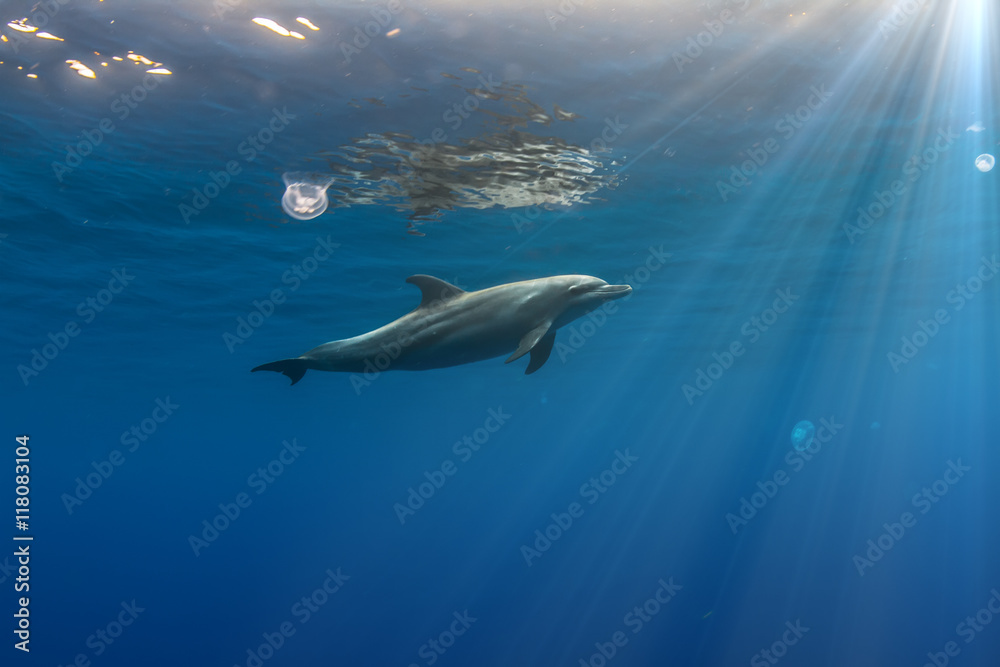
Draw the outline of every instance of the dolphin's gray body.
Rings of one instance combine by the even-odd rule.
[[[610,301],[628,295],[633,289],[627,285],[611,285],[597,278],[581,275],[563,275],[506,284],[474,292],[466,292],[440,279],[425,275],[414,275],[406,280],[422,291],[422,301],[416,309],[387,325],[356,337],[325,343],[296,358],[271,362],[252,369],[280,372],[289,377],[294,385],[309,369],[360,373],[387,370],[422,370],[447,367],[493,358],[513,352],[506,362],[511,362],[531,352],[526,374],[533,373],[543,365],[551,353],[556,330]]]

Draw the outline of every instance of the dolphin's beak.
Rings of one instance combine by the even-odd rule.
[[[632,287],[628,285],[605,285],[593,291],[596,293],[607,295],[610,299],[615,299],[624,297],[628,295],[632,292]]]

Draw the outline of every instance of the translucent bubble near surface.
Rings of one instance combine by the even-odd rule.
[[[794,448],[798,451],[803,451],[809,447],[812,443],[815,432],[815,427],[810,421],[804,420],[797,423],[793,428],[791,434],[791,441]]]
[[[995,159],[993,155],[989,154],[982,154],[976,158],[975,165],[979,171],[985,173],[991,171],[995,165]]]
[[[332,177],[298,172],[290,172],[283,175],[286,190],[282,198],[282,209],[291,217],[298,220],[310,220],[319,216],[328,208],[329,202],[327,190],[334,180]]]

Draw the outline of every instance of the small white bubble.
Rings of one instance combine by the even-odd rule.
[[[288,172],[282,175],[287,189],[282,198],[282,208],[289,216],[298,220],[310,220],[319,216],[327,209],[329,202],[326,190],[332,183],[334,179],[328,176],[298,172]]]
[[[982,154],[976,158],[975,163],[978,170],[984,173],[991,171],[995,165],[995,158],[990,154]]]

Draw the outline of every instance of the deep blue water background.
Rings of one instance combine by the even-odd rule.
[[[12,503],[14,436],[31,435],[31,655],[12,649],[13,578],[2,571],[3,664],[69,664],[82,653],[96,665],[239,664],[286,620],[297,629],[266,665],[425,665],[421,647],[466,610],[476,620],[435,665],[579,665],[621,629],[629,638],[609,665],[746,665],[797,620],[810,631],[781,660],[790,665],[921,665],[952,640],[961,648],[951,665],[995,665],[1000,652],[1000,618],[966,642],[956,628],[998,589],[998,281],[988,281],[959,311],[947,296],[998,251],[998,171],[977,172],[975,156],[998,152],[997,8],[986,1],[928,2],[887,29],[892,3],[732,2],[733,20],[689,63],[674,60],[726,3],[614,4],[505,6],[407,3],[371,44],[346,62],[342,47],[382,4],[238,3],[220,19],[208,3],[67,3],[42,28],[65,40],[0,43],[0,270],[3,276],[2,380],[5,497]],[[570,206],[541,209],[530,228],[514,224],[519,208],[456,208],[417,222],[385,202],[336,208],[309,222],[292,222],[280,209],[283,171],[316,167],[322,156],[372,132],[426,137],[467,94],[442,72],[474,82],[466,67],[518,84],[547,113],[557,104],[581,117],[523,129],[587,148],[611,120],[627,127],[597,157],[617,182]],[[540,276],[579,272],[634,285],[635,293],[564,362],[557,353],[532,377],[500,359],[425,373],[385,373],[357,393],[348,375],[309,372],[298,386],[249,368],[379,326],[416,306],[413,273],[433,274],[471,289]],[[845,229],[941,131],[955,138],[867,231],[851,240]],[[786,462],[792,426],[801,419],[843,426],[800,471]],[[146,67],[108,60],[133,50],[171,70],[124,121],[110,105],[142,80]],[[455,475],[401,526],[393,508],[448,458],[458,464]],[[725,517],[781,469],[791,480],[734,536]],[[58,180],[51,164],[108,116],[117,126],[73,172]],[[861,577],[853,559],[907,510],[917,523]],[[288,299],[231,353],[222,337],[277,287]],[[520,550],[574,501],[584,514],[529,567]],[[206,209],[186,223],[178,209],[232,159],[242,170]],[[780,145],[758,174],[723,202],[717,185],[771,137]],[[253,503],[197,556],[188,540],[242,491]],[[64,495],[117,448],[126,460],[83,504],[66,510]],[[939,309],[950,319],[897,373],[886,357]],[[709,389],[689,402],[682,390],[735,340],[747,349]],[[82,332],[27,383],[18,369],[72,320]],[[468,462],[459,462],[451,445],[482,426],[491,408],[511,417]],[[654,594],[661,578],[683,587],[637,634],[623,617]],[[88,638],[134,599],[146,611],[99,655]],[[180,407],[133,453],[119,439],[166,398]],[[297,290],[282,283],[283,273],[312,253],[319,237],[341,245]],[[579,489],[626,450],[638,460],[591,506]],[[304,624],[291,608],[339,568],[350,579]],[[260,495],[247,480],[293,439],[306,449]],[[88,324],[76,309],[122,268],[136,277]],[[971,469],[924,515],[910,501],[958,460]],[[252,162],[237,147],[269,121],[276,107],[296,116]],[[754,343],[740,328],[771,305],[779,288],[799,297]],[[832,93],[789,138],[775,124],[807,103],[814,87]],[[284,38],[250,21],[259,15],[300,30],[306,39]],[[669,262],[639,281],[651,247],[671,254]],[[2,22],[30,16],[32,3],[3,2]],[[491,119],[476,112],[459,131],[474,138]],[[88,63],[97,79],[81,78],[66,61]],[[294,22],[308,16],[318,33]]]

